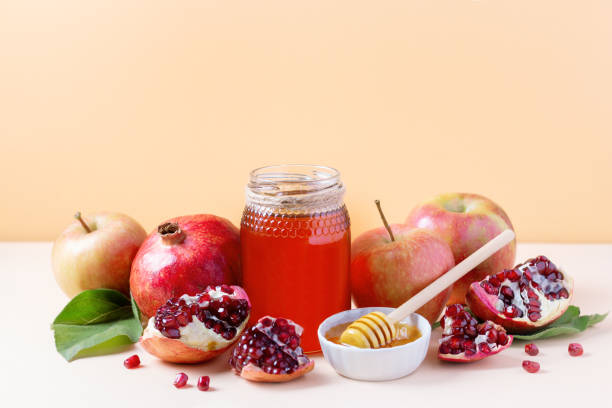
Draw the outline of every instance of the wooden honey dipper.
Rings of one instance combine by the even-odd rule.
[[[383,312],[372,312],[365,315],[353,322],[345,329],[340,338],[340,343],[361,348],[377,348],[388,345],[397,335],[396,324],[414,312],[445,289],[513,240],[516,236],[512,230],[507,229],[488,242],[447,272],[441,276],[386,316]]]

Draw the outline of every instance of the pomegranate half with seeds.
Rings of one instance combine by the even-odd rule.
[[[143,348],[152,354],[165,361],[177,363],[199,363],[210,359],[218,355],[228,348],[239,338],[247,323],[250,315],[250,303],[246,292],[239,286],[220,285],[215,287],[209,287],[203,292],[194,296],[184,295],[178,298],[172,298],[157,310],[155,316],[151,317],[140,341]]]
[[[265,316],[243,334],[233,351],[229,363],[240,376],[251,381],[266,382],[286,382],[301,376],[314,369],[314,363],[305,356],[300,345],[303,328],[292,321],[287,319]]]
[[[507,348],[511,345],[513,337],[507,334],[504,328],[490,321],[479,323],[461,304],[455,304],[447,307],[444,315],[440,322],[443,330],[440,341],[438,357],[442,360],[454,362],[470,362],[480,360],[491,355],[496,354]]]
[[[573,282],[571,278],[562,272],[545,256],[538,256],[514,267],[510,270],[505,270],[487,277],[483,280],[471,284],[466,297],[467,304],[476,316],[484,320],[490,320],[501,325],[511,333],[531,333],[551,323],[560,317],[567,309],[570,304],[573,290]]]

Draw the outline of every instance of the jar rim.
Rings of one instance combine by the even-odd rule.
[[[248,188],[257,193],[267,195],[300,195],[322,191],[341,184],[340,179],[340,172],[334,168],[321,165],[297,164],[283,164],[281,165],[271,165],[258,168],[250,172],[250,179],[248,184]]]
[[[335,179],[339,179],[340,173],[337,169],[327,166],[322,165],[300,164],[280,164],[274,165],[263,166],[255,169],[250,172],[250,183],[292,183],[297,184],[304,183],[308,184],[313,183],[318,183]]]
[[[344,193],[344,187],[340,179],[340,172],[332,167],[319,165],[297,164],[286,164],[261,167],[250,172],[250,179],[246,189],[247,203],[255,203],[266,206],[275,207],[297,208],[301,206],[337,206]]]

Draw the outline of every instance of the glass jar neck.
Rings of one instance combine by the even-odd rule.
[[[329,167],[313,165],[278,165],[264,167],[254,170],[250,174],[250,178],[246,191],[246,200],[247,206],[267,207],[272,211],[284,213],[298,213],[321,212],[336,209],[341,206],[345,189],[340,179],[340,173],[336,170]]]

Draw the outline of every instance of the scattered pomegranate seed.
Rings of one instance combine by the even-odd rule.
[[[570,343],[568,347],[568,351],[571,356],[579,356],[583,354],[583,348],[581,344],[577,343]]]
[[[177,374],[173,383],[176,388],[181,388],[185,386],[188,380],[188,376],[184,373],[182,372]]]
[[[535,344],[531,343],[525,345],[525,351],[528,355],[535,356],[539,353],[539,349],[538,348]]]
[[[210,378],[209,376],[202,376],[200,377],[199,377],[197,385],[198,389],[202,391],[207,391],[209,390]]]
[[[124,363],[123,363],[126,368],[131,369],[138,367],[140,364],[140,360],[138,355],[133,355],[124,360]]]
[[[524,369],[524,370],[530,373],[534,373],[538,372],[540,368],[540,364],[536,362],[527,360],[526,360],[521,363]]]

